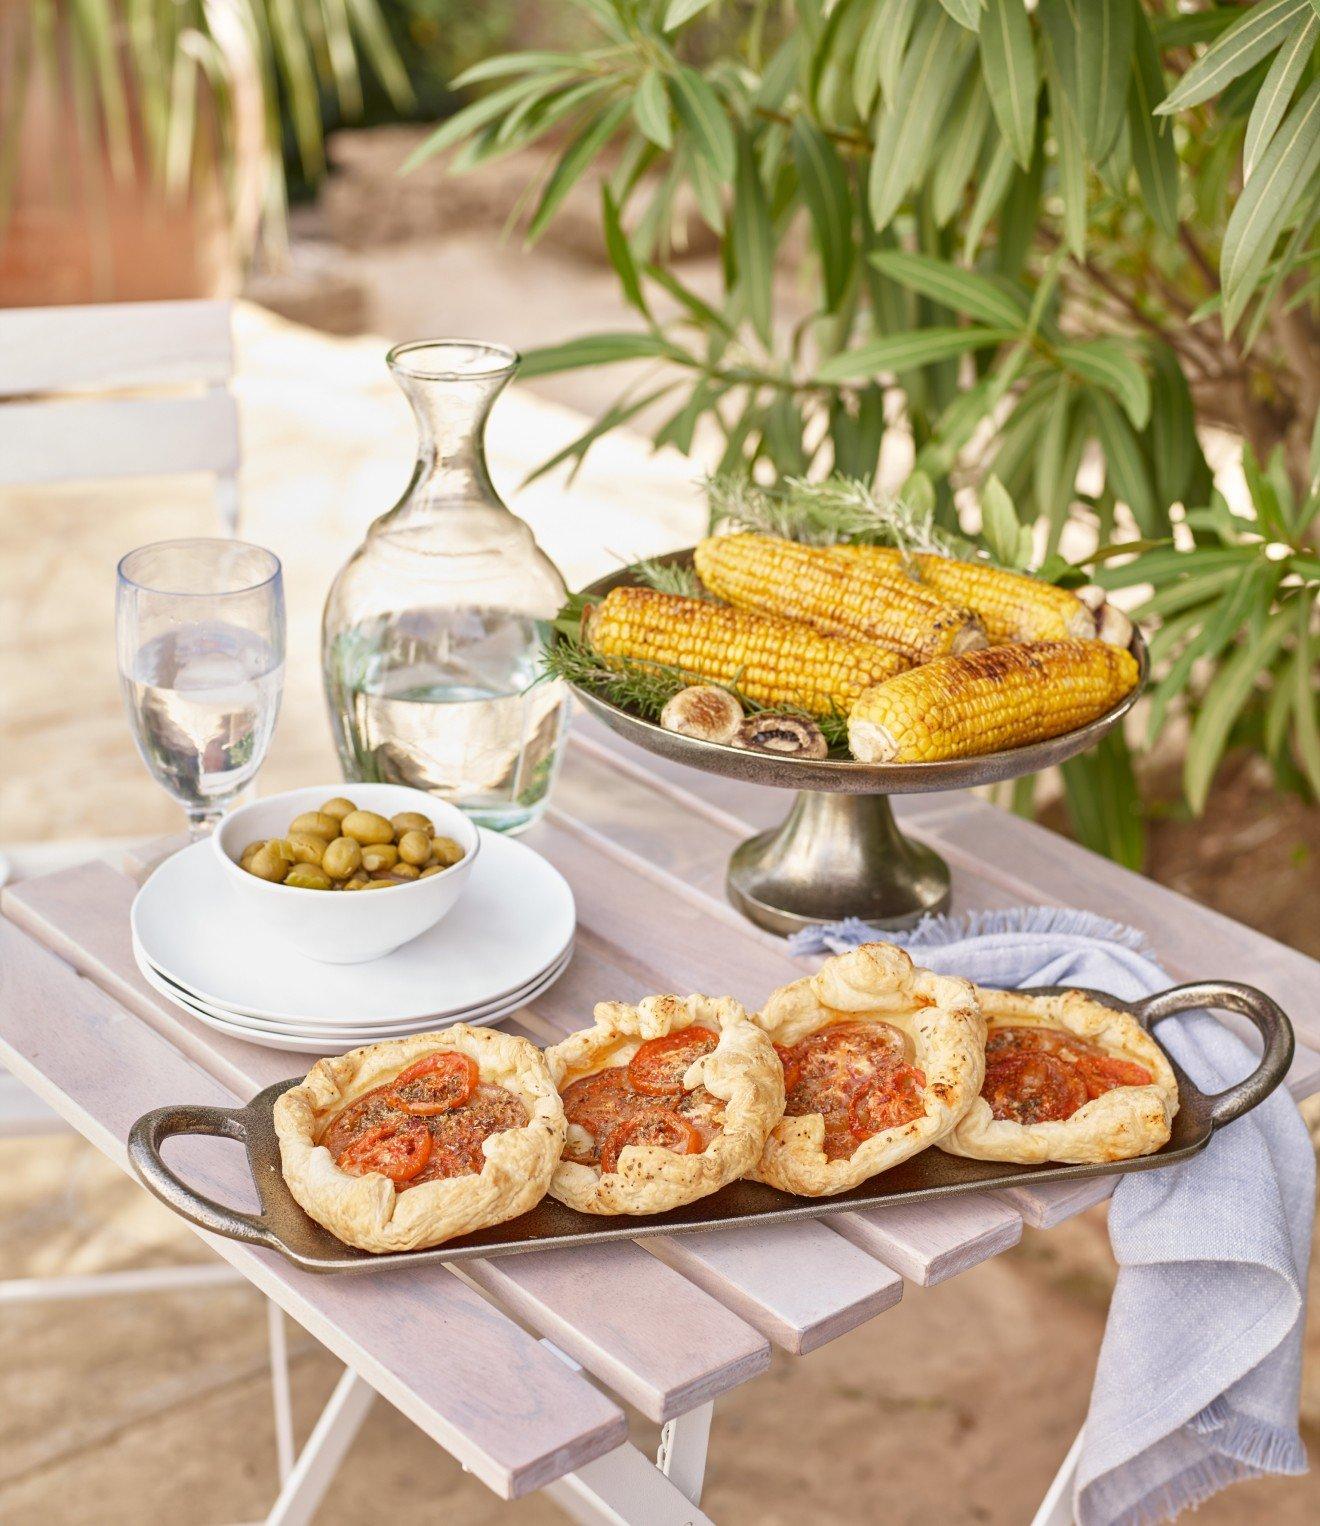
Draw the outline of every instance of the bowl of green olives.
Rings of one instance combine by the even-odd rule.
[[[211,839],[226,878],[244,909],[309,957],[333,964],[361,963],[381,957],[436,925],[458,901],[481,846],[478,830],[457,808],[420,791],[397,785],[357,784],[294,790],[253,802],[227,814]]]

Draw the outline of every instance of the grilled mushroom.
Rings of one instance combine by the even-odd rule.
[[[819,727],[812,721],[800,716],[777,713],[760,713],[743,722],[733,743],[738,747],[787,757],[792,756],[811,759],[824,759],[828,753],[828,744]]]
[[[1093,584],[1076,589],[1077,598],[1094,613],[1096,629],[1094,633],[1096,638],[1108,644],[1125,649],[1129,648],[1133,634],[1132,623],[1125,613],[1111,602],[1105,589]]]
[[[1126,649],[1130,646],[1133,634],[1133,624],[1125,613],[1112,603],[1106,602],[1097,615],[1097,635],[1099,639],[1109,644]]]
[[[662,727],[680,734],[708,741],[727,744],[734,741],[744,720],[744,711],[738,700],[728,691],[713,685],[693,685],[680,690],[664,706],[660,718]]]

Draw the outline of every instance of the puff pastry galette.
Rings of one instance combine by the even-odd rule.
[[[842,1192],[903,1161],[945,1136],[976,1098],[982,1083],[984,1025],[971,983],[918,968],[902,949],[878,941],[826,960],[818,972],[775,991],[756,1020],[772,1038],[783,1065],[786,1090],[785,1117],[773,1130],[751,1177],[795,1194],[824,1197]]]
[[[988,1021],[985,1080],[979,1097],[940,1147],[952,1154],[1033,1165],[1045,1162],[1084,1163],[1115,1161],[1151,1153],[1167,1142],[1178,1105],[1177,1081],[1161,1049],[1130,1014],[1108,1007],[1078,991],[1042,996],[978,988],[979,1001]]]
[[[296,1200],[315,1220],[347,1243],[375,1253],[425,1248],[514,1217],[530,1209],[544,1195],[562,1148],[565,1128],[562,1106],[540,1050],[523,1038],[458,1023],[442,1031],[372,1044],[317,1063],[302,1082],[278,1098],[273,1109],[285,1180]]]
[[[600,1214],[652,1214],[690,1203],[743,1176],[757,1158],[784,1105],[783,1077],[770,1040],[732,999],[657,994],[636,1004],[602,1002],[594,1008],[595,1024],[545,1051],[549,1072],[562,1097],[567,1123],[566,1146],[549,1188],[551,1196],[579,1211]]]

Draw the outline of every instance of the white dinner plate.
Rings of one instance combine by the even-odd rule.
[[[479,1015],[433,1020],[420,1020],[404,1027],[400,1032],[383,1035],[378,1032],[362,1035],[347,1034],[343,1031],[322,1034],[286,1033],[242,1027],[236,1022],[223,1019],[195,1005],[179,992],[171,989],[157,976],[143,969],[144,978],[168,1000],[204,1024],[227,1035],[262,1047],[302,1054],[341,1054],[365,1044],[378,1042],[387,1037],[404,1037],[446,1027],[460,1021],[476,1026],[491,1025],[512,1014],[553,984],[562,972],[562,966],[550,973],[530,991],[500,1003],[492,1010]]]
[[[401,1023],[321,1023],[314,1019],[267,1019],[233,1012],[206,1002],[172,981],[147,960],[135,939],[132,949],[139,969],[145,979],[162,995],[236,1027],[286,1035],[354,1037],[358,1043],[424,1030],[428,1024],[440,1026],[456,1020],[477,1021],[493,1010],[507,1011],[511,1003],[530,1000],[561,974],[572,957],[572,946],[549,968],[519,990],[469,1011],[456,1014],[431,1014]]]
[[[459,902],[438,925],[384,957],[366,964],[328,965],[302,955],[246,914],[231,892],[209,842],[194,843],[161,864],[135,897],[131,915],[132,932],[146,960],[175,984],[211,1006],[235,1014],[276,1020],[393,1022],[401,1024],[459,1015],[520,991],[563,956],[573,938],[576,917],[572,893],[562,875],[529,847],[483,828],[482,847]]]
[[[345,1029],[356,1032],[404,1026],[415,1027],[417,1022],[440,1021],[483,1011],[488,1007],[502,1005],[538,985],[549,973],[562,971],[574,951],[572,942],[549,966],[516,990],[505,992],[490,1001],[460,1012],[447,1011],[423,1014],[401,1020],[394,1017],[363,1018],[359,1015],[339,1018],[292,1015],[276,1018],[260,1017],[211,1002],[173,979],[150,961],[137,938],[132,937],[132,948],[138,967],[149,980],[163,982],[166,988],[162,994],[183,996],[193,1005],[199,1006],[228,1021],[280,1029],[291,1027],[330,1031]]]

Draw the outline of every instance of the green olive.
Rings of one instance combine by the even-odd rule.
[[[431,837],[419,830],[409,830],[400,837],[397,845],[399,858],[406,864],[420,867],[428,863],[431,857],[432,847]]]
[[[288,838],[296,862],[315,865],[320,865],[327,845],[324,838],[310,833],[301,832],[295,833],[291,832]]]
[[[365,847],[362,851],[362,866],[369,872],[391,869],[398,860],[398,848],[392,844],[378,844]]]
[[[363,846],[389,843],[393,840],[394,830],[389,820],[374,812],[358,810],[352,812],[344,818],[339,828],[344,835],[354,838]]]
[[[320,837],[329,841],[340,835],[340,825],[338,819],[319,811],[309,811],[301,814],[292,821],[288,829],[290,834],[308,834]]]
[[[311,890],[330,890],[333,882],[321,867],[308,863],[297,863],[290,869],[284,881],[285,885]]]
[[[320,809],[320,814],[331,817],[337,822],[341,822],[348,815],[357,809],[352,801],[344,797],[335,797],[324,803]]]
[[[264,844],[253,857],[248,867],[250,873],[271,883],[280,883],[284,881],[294,861],[292,850],[287,843],[279,839],[272,839]]]
[[[250,843],[243,849],[239,861],[240,867],[246,870],[250,869],[252,859],[265,844],[265,840],[261,839]]]
[[[362,866],[362,850],[360,844],[352,837],[342,836],[337,838],[325,847],[322,867],[329,876],[335,879],[346,879]]]
[[[453,839],[448,837],[436,837],[432,843],[432,857],[435,862],[443,867],[447,867],[458,862],[465,856],[465,852],[461,845]]]
[[[434,825],[425,815],[415,812],[401,812],[391,818],[393,828],[398,839],[408,832],[417,831],[425,833],[428,838],[434,834]]]

